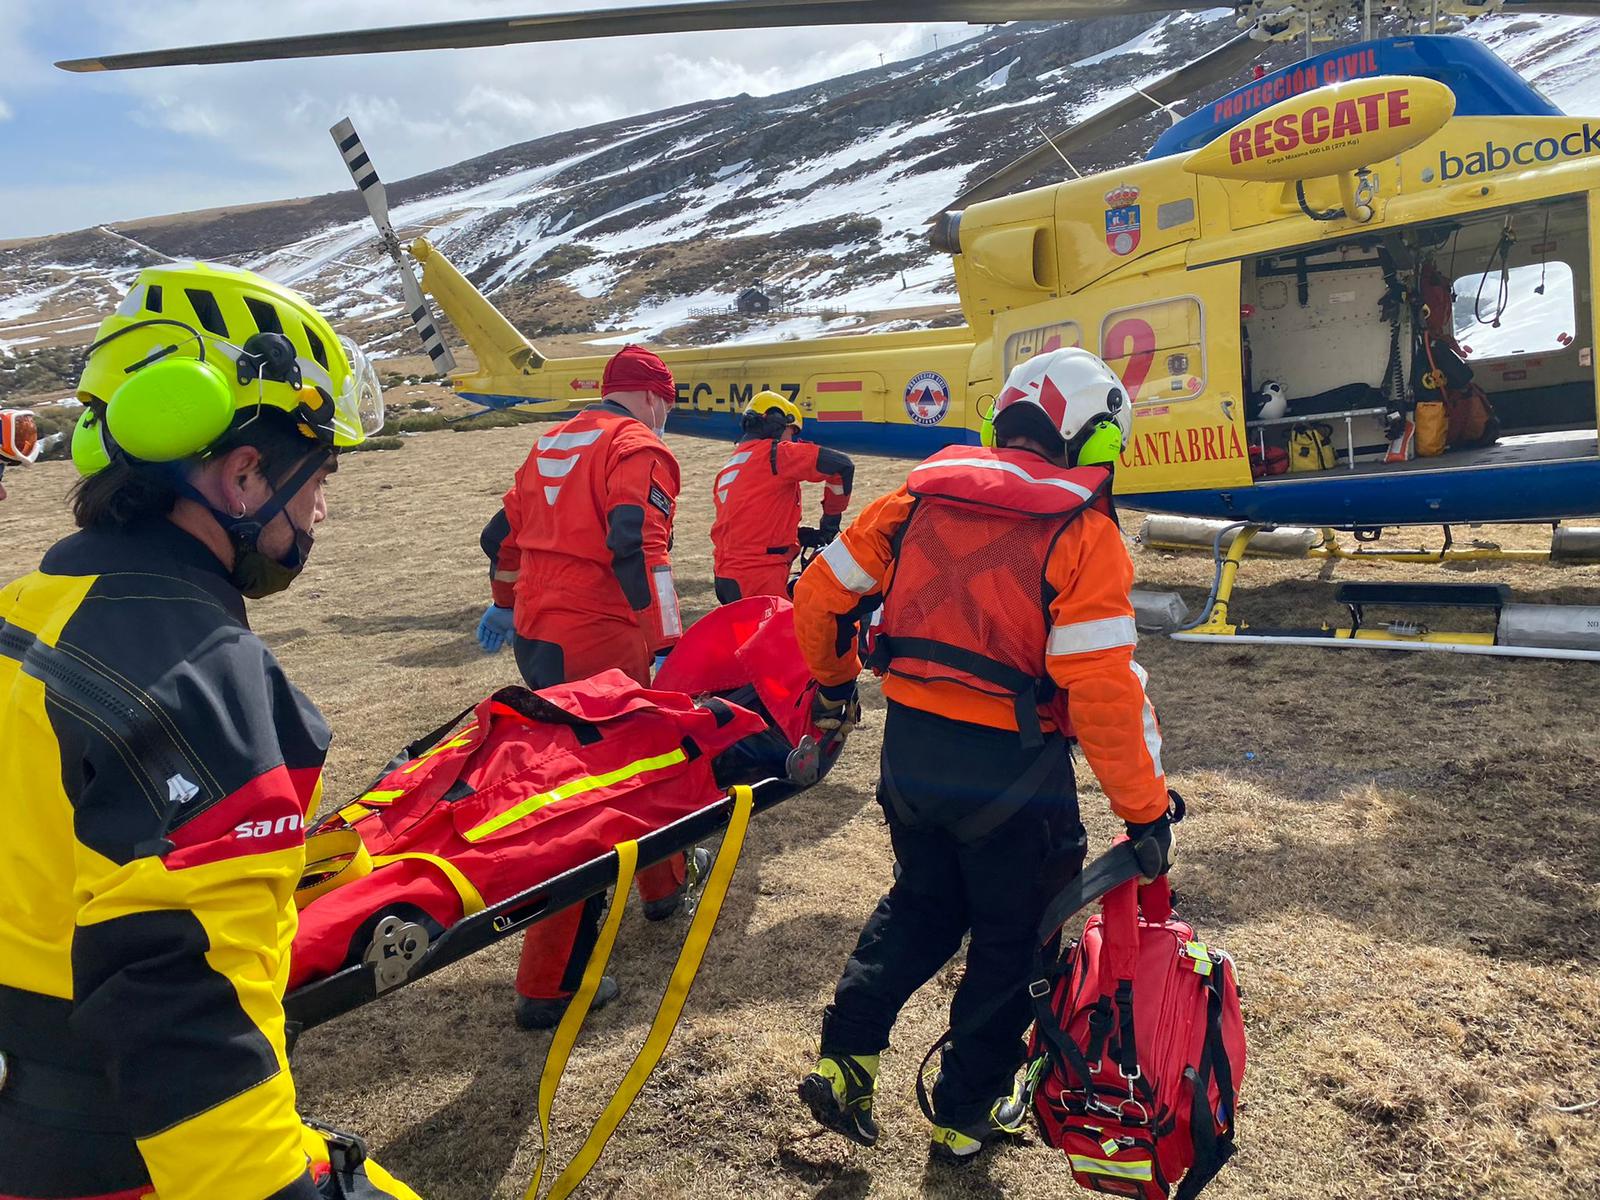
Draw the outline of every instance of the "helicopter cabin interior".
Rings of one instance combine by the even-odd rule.
[[[1585,198],[1576,196],[1519,205],[1244,260],[1241,273],[1241,342],[1252,474],[1292,478],[1332,471],[1374,472],[1514,464],[1596,456],[1596,405],[1588,216]]]

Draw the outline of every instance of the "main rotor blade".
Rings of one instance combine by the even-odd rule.
[[[1001,23],[1206,8],[1206,4],[1167,0],[702,0],[692,3],[673,3],[327,32],[64,60],[55,65],[71,72],[86,72],[434,49],[478,47],[645,34],[822,25],[929,22]]]
[[[1600,17],[1600,0],[1505,0],[1504,9],[1514,9],[1518,11],[1554,15],[1565,15],[1595,18]]]
[[[1242,33],[1187,64],[1120,99],[1060,133],[1052,135],[1048,142],[1013,160],[951,201],[945,212],[1008,194],[1059,152],[1064,155],[1089,144],[1164,105],[1191,97],[1200,89],[1242,69],[1265,49],[1265,45]]]

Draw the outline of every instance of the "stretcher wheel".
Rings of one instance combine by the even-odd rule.
[[[799,743],[788,755],[785,762],[785,771],[789,780],[801,786],[809,786],[815,783],[820,776],[821,760],[820,747],[810,735],[804,735]]]
[[[380,993],[405,981],[414,966],[424,955],[431,941],[430,933],[422,924],[408,922],[397,916],[389,915],[381,920],[374,931],[370,944],[363,957],[363,961],[373,966],[376,990]]]

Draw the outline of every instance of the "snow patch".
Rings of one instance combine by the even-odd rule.
[[[1021,62],[1020,56],[1013,59],[998,70],[981,81],[977,86],[977,91],[984,92],[998,90],[1006,86],[1011,70]]]

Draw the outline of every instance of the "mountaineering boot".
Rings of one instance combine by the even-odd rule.
[[[568,1008],[570,998],[552,999],[535,999],[517,994],[515,1008],[515,1018],[517,1026],[524,1030],[541,1030],[554,1028],[558,1024]],[[590,1006],[590,1012],[597,1011],[617,999],[620,994],[620,988],[615,979],[609,976],[602,976],[595,995]]]
[[[670,918],[678,911],[687,892],[699,884],[709,872],[712,860],[711,852],[706,847],[694,847],[686,853],[685,879],[673,893],[655,900],[644,902],[642,906],[645,919],[652,921],[660,921]]]
[[[1019,1088],[1011,1095],[997,1100],[985,1119],[963,1126],[934,1125],[930,1153],[932,1157],[949,1163],[964,1164],[973,1161],[988,1143],[1019,1136],[1028,1113],[1027,1101]]]
[[[879,1055],[823,1055],[814,1069],[797,1087],[798,1096],[807,1104],[818,1123],[864,1146],[873,1147],[880,1133],[872,1114],[872,1109]]]

